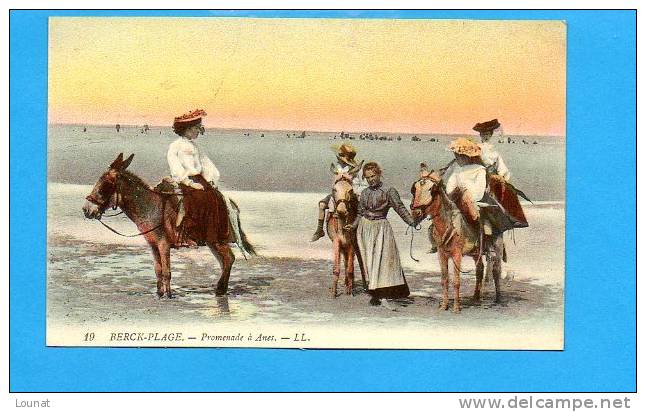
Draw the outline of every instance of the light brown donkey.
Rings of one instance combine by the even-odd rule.
[[[501,263],[504,247],[502,235],[497,236],[493,239],[492,250],[488,257],[483,254],[481,249],[478,229],[468,224],[457,206],[447,195],[443,182],[435,173],[430,177],[421,179],[412,184],[411,193],[415,196],[410,207],[414,218],[430,216],[433,222],[431,234],[438,248],[438,257],[441,265],[443,296],[439,307],[447,311],[449,304],[449,283],[448,262],[452,259],[454,267],[454,295],[453,312],[457,313],[461,311],[460,292],[460,281],[462,257],[469,256],[473,258],[476,264],[476,283],[473,298],[474,302],[480,302],[484,266],[483,259],[487,259],[488,264],[487,272],[492,271],[495,287],[495,302],[498,303],[500,298],[500,284]]]
[[[347,173],[336,173],[332,165],[331,170],[335,177],[327,226],[327,233],[333,244],[333,281],[331,295],[335,299],[337,295],[337,284],[340,274],[340,264],[343,257],[345,269],[345,294],[352,295],[354,283],[354,260],[356,247],[356,231],[343,228],[355,221],[358,209],[358,198],[352,188],[352,177],[358,170],[351,170]],[[360,254],[356,254],[361,272],[364,290],[367,288],[362,260]]]

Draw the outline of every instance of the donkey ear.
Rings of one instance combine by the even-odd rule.
[[[113,169],[118,169],[120,168],[122,163],[123,163],[123,153],[120,153],[114,161],[110,164],[110,168]]]
[[[331,174],[335,175],[336,173],[336,169],[333,163],[331,163],[330,166],[329,170]]]
[[[123,162],[120,167],[120,170],[124,170],[129,166],[132,161],[134,157],[134,153],[133,153],[124,161]]]

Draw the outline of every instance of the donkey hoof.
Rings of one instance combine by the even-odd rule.
[[[461,307],[459,306],[455,307],[453,307],[452,312],[456,314],[459,314],[461,311]]]
[[[438,307],[439,307],[440,310],[448,310],[449,305],[447,304],[449,303],[440,303]]]

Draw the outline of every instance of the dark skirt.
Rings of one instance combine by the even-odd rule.
[[[207,241],[224,242],[229,242],[231,237],[226,201],[221,193],[207,182],[201,174],[189,177],[193,182],[201,184],[204,188],[204,190],[195,189],[186,185],[180,184],[183,196],[185,215],[180,230],[182,239],[190,239],[203,246]]]
[[[405,283],[402,285],[380,288],[368,291],[369,295],[372,297],[380,299],[396,299],[405,298],[410,295],[409,288],[404,278]]]

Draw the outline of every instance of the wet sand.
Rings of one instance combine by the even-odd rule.
[[[256,257],[247,260],[238,258],[232,272],[227,296],[215,297],[214,285],[219,276],[219,267],[206,248],[172,251],[172,275],[173,299],[159,299],[156,295],[156,280],[152,265],[152,258],[147,247],[131,245],[108,245],[86,242],[63,236],[51,236],[49,246],[48,321],[51,326],[61,327],[100,323],[175,324],[212,324],[222,320],[258,323],[351,325],[379,325],[453,327],[458,318],[462,327],[490,328],[512,323],[516,326],[544,324],[556,329],[562,322],[562,289],[557,285],[544,285],[528,279],[507,279],[502,282],[502,301],[498,305],[493,302],[493,283],[488,286],[488,293],[479,305],[471,302],[475,279],[473,272],[462,275],[462,313],[458,315],[437,309],[441,294],[440,273],[412,271],[405,273],[412,294],[409,298],[389,302],[388,307],[373,307],[368,304],[369,296],[362,290],[360,272],[355,273],[355,288],[353,297],[341,294],[334,299],[329,295],[332,280],[330,260]],[[344,292],[341,280],[338,292]]]

